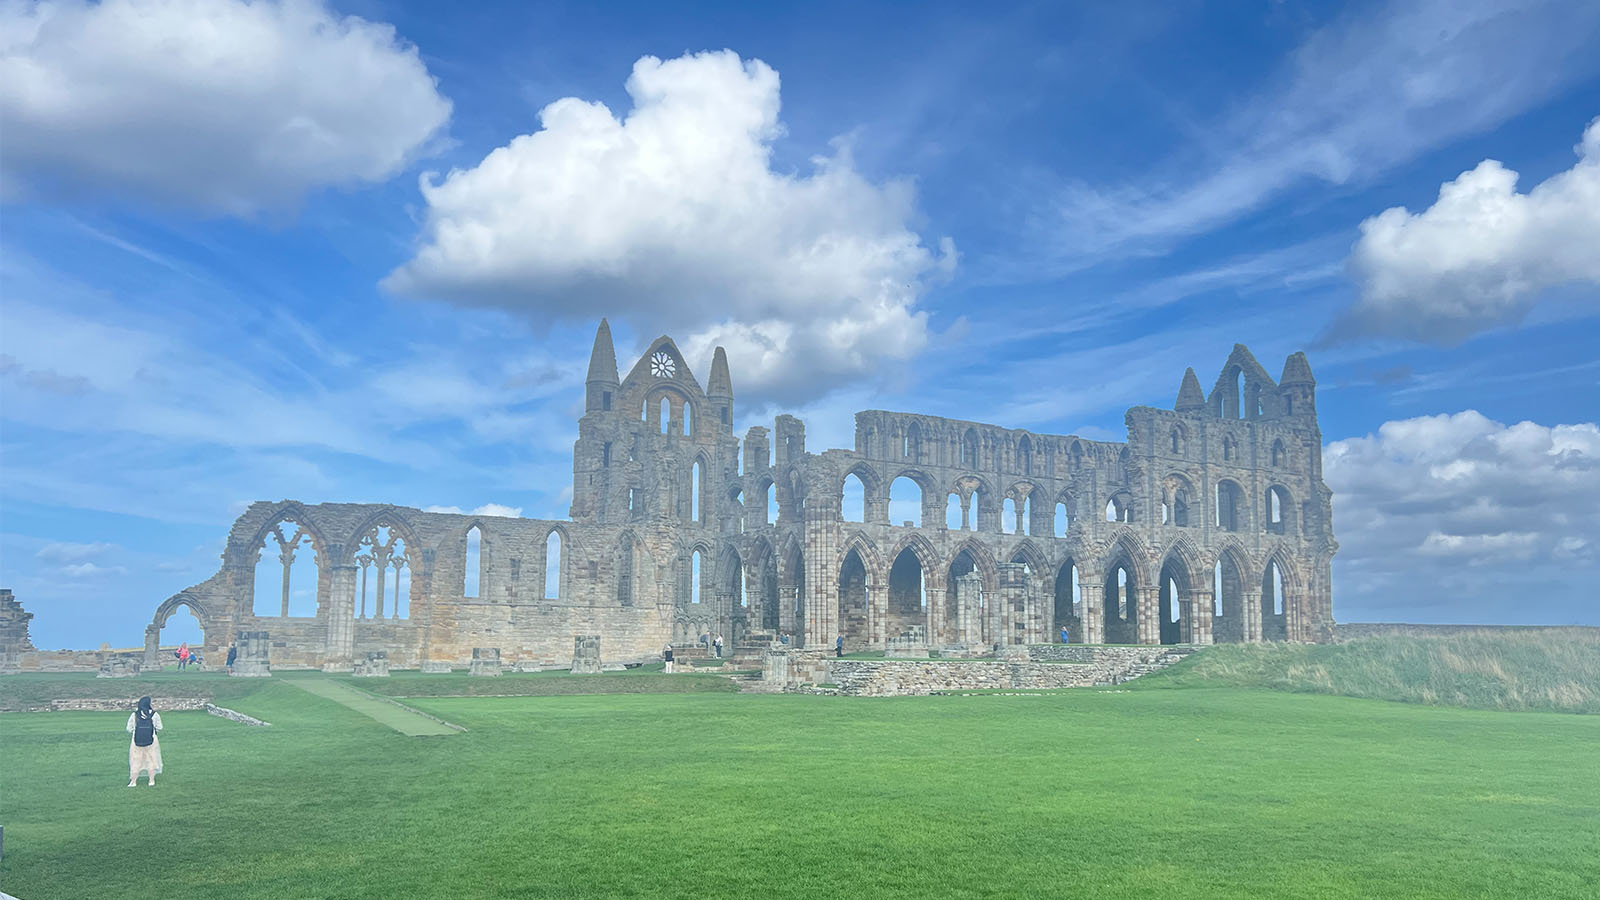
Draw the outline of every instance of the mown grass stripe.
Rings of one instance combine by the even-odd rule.
[[[409,736],[448,735],[458,733],[457,729],[392,701],[376,697],[353,688],[328,679],[314,678],[289,678],[286,682],[320,697],[331,700]]]

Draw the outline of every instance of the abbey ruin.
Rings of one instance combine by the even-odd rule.
[[[271,665],[345,671],[380,651],[392,667],[467,667],[478,648],[494,648],[505,665],[567,665],[576,639],[597,637],[606,664],[658,658],[664,643],[690,644],[705,631],[723,634],[730,645],[788,637],[792,646],[829,647],[842,634],[848,649],[993,647],[1058,641],[1064,625],[1073,643],[1149,644],[1329,640],[1332,632],[1330,492],[1323,482],[1314,380],[1304,353],[1291,354],[1276,382],[1243,345],[1235,346],[1208,396],[1191,368],[1183,376],[1174,408],[1135,407],[1126,413],[1127,442],[1097,441],[924,415],[873,410],[857,413],[854,448],[809,450],[803,422],[789,415],[736,436],[733,383],[726,353],[718,347],[703,387],[669,336],[654,341],[625,377],[619,377],[609,326],[602,320],[593,347],[574,457],[570,520],[535,520],[347,503],[256,502],[234,523],[217,574],[161,603],[146,633],[145,666],[160,666],[160,632],[175,609],[189,607],[201,623],[208,658],[219,659],[237,634],[266,635]],[[306,583],[304,607],[292,610],[291,583]],[[891,522],[891,497],[904,516]]]

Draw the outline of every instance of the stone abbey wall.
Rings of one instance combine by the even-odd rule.
[[[1183,377],[1175,409],[1136,407],[1126,413],[1127,442],[1096,441],[939,417],[874,410],[857,413],[854,448],[808,450],[804,423],[790,415],[736,437],[731,372],[720,347],[703,388],[669,336],[656,339],[626,377],[619,377],[608,325],[602,320],[591,360],[575,449],[571,519],[545,520],[440,513],[376,504],[257,502],[234,523],[218,574],[162,602],[146,633],[147,665],[162,664],[155,649],[168,616],[186,605],[200,618],[210,659],[239,631],[269,632],[273,667],[345,669],[379,651],[397,668],[469,664],[474,648],[499,648],[504,664],[568,665],[577,635],[598,635],[605,663],[655,658],[665,643],[691,644],[702,631],[721,632],[730,647],[789,635],[790,647],[829,647],[842,635],[849,649],[1013,646],[1054,641],[1065,624],[1074,643],[1158,644],[1274,640],[1325,641],[1332,636],[1330,493],[1322,480],[1314,381],[1303,353],[1290,356],[1276,382],[1242,345],[1235,346],[1208,396],[1191,368]],[[291,570],[310,555],[315,552],[315,615],[289,616]],[[257,595],[257,565],[283,567],[281,615]],[[897,482],[921,498],[913,521],[890,522],[890,496]],[[860,509],[841,510],[847,478],[860,482]]]

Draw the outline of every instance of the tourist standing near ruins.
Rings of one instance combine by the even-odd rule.
[[[159,714],[153,710],[151,696],[143,696],[138,702],[136,710],[129,716],[126,729],[132,736],[129,754],[130,778],[128,787],[134,787],[141,771],[148,773],[148,786],[154,786],[156,775],[162,771],[162,762],[157,734],[163,727]]]
[[[843,634],[837,636],[836,641],[836,658],[842,658],[844,654],[843,653],[845,641]]]
[[[674,653],[671,643],[665,645],[663,652],[664,668],[665,673],[670,674],[674,672]]]

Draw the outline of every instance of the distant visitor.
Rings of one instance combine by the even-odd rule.
[[[148,786],[154,786],[156,775],[162,772],[162,762],[159,741],[157,735],[163,727],[161,716],[153,710],[151,696],[143,696],[138,702],[136,710],[130,715],[125,728],[132,736],[129,754],[130,778],[128,787],[134,787],[141,772],[148,773]]]

